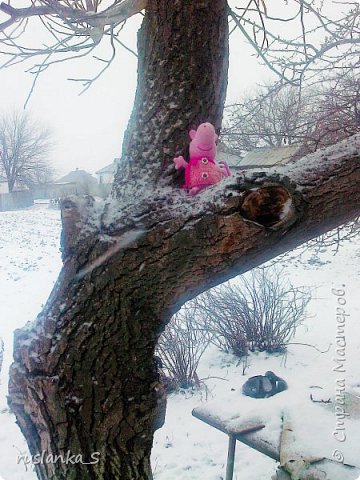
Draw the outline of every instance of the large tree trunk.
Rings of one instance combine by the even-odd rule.
[[[114,185],[113,200],[98,219],[90,198],[81,205],[69,200],[62,204],[63,225],[62,242],[64,265],[58,281],[44,310],[30,329],[17,332],[15,343],[15,362],[12,367],[10,385],[10,405],[27,440],[32,454],[66,455],[68,451],[90,462],[92,453],[99,452],[99,462],[87,466],[81,463],[42,462],[35,466],[39,479],[112,479],[131,480],[151,478],[150,455],[154,429],[163,423],[165,403],[153,356],[158,335],[171,315],[178,285],[170,286],[177,273],[177,264],[168,263],[172,250],[171,229],[167,239],[166,224],[157,231],[156,211],[164,217],[166,204],[154,191],[171,183],[173,172],[172,159],[188,142],[188,129],[204,121],[210,121],[220,130],[227,80],[228,54],[228,20],[226,0],[175,0],[151,0],[138,37],[139,60],[138,83],[134,108],[125,137],[122,161]],[[154,210],[148,218],[145,211],[149,209],[149,197],[154,199]]]
[[[9,173],[8,177],[7,175],[8,189],[9,193],[12,193],[14,189],[15,183],[15,176],[13,174]]]
[[[228,31],[226,2],[222,0],[151,0],[140,34],[139,82],[134,110],[126,137],[122,168],[117,173],[113,199],[103,210],[90,199],[68,199],[62,206],[63,228],[62,240],[64,267],[44,310],[33,325],[16,333],[14,362],[10,380],[10,405],[27,440],[32,454],[82,455],[82,461],[91,461],[91,455],[99,451],[99,462],[88,465],[60,461],[39,463],[36,468],[39,479],[151,480],[150,455],[154,430],[162,424],[164,412],[163,393],[153,358],[157,338],[172,315],[186,301],[204,290],[292,248],[358,215],[360,202],[359,137],[317,156],[300,160],[297,164],[264,174],[253,172],[232,177],[194,197],[188,197],[181,189],[170,185],[174,172],[170,166],[174,152],[185,144],[188,128],[206,119],[220,127],[226,81]]]

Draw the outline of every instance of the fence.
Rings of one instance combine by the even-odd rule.
[[[11,193],[6,193],[0,194],[0,211],[15,210],[32,206],[34,202],[32,193],[29,191],[16,191]]]

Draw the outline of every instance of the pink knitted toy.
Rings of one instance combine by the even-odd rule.
[[[204,123],[199,126],[197,130],[190,130],[189,135],[191,139],[189,147],[189,154],[190,158],[188,163],[182,156],[174,158],[175,169],[185,168],[185,183],[182,187],[187,189],[190,195],[194,195],[207,186],[218,183],[222,178],[230,176],[229,168],[225,162],[216,163],[215,159],[217,150],[215,143],[218,137],[212,124],[208,123]]]

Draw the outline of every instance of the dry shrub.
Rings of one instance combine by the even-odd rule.
[[[200,387],[200,382],[197,374],[197,370],[200,359],[209,343],[208,333],[200,328],[196,320],[197,310],[194,303],[190,302],[174,315],[169,323],[166,327],[158,342],[156,354],[161,360],[161,375],[162,381],[167,387],[167,391],[170,391],[181,388]]]
[[[186,304],[171,320],[160,337],[156,351],[159,361],[161,379],[168,393],[181,388],[200,387],[197,371],[200,359],[210,342],[223,351],[231,353],[241,358],[251,351],[279,352],[285,349],[305,315],[306,306],[312,297],[309,288],[292,286],[287,277],[280,274],[277,268],[254,269],[249,275],[239,277],[235,282],[228,282],[218,287],[209,290]]]
[[[196,300],[197,308],[205,328],[210,334],[211,342],[218,346],[221,350],[232,353],[240,357],[246,354],[248,349],[252,351],[258,350],[272,352],[283,350],[294,335],[297,328],[305,316],[306,307],[311,298],[310,289],[303,287],[293,287],[287,278],[281,275],[278,269],[258,269],[253,271],[249,275],[239,277],[236,282],[226,283],[210,290],[201,295]]]

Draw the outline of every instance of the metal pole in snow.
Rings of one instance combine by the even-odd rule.
[[[235,454],[236,440],[235,436],[230,434],[229,437],[228,453],[226,471],[226,475],[225,480],[233,480],[234,462]]]

